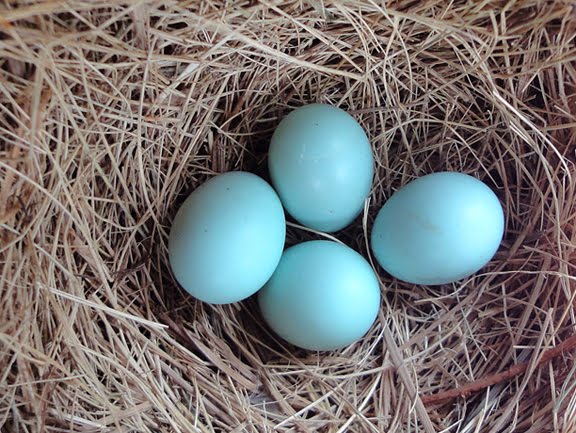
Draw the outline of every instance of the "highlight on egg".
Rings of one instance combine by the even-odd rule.
[[[331,241],[307,241],[286,249],[275,272],[257,296],[263,317],[273,331],[287,341],[299,347],[310,350],[332,350],[342,348],[362,338],[368,331],[376,319],[380,305],[380,292],[378,280],[371,266],[359,253],[344,245]]]
[[[230,172],[216,176],[198,187],[184,202],[177,213],[170,231],[168,250],[170,264],[175,277],[182,287],[196,298],[209,303],[218,304],[238,302],[252,295],[263,286],[275,270],[283,252],[286,229],[283,207],[276,193],[268,183],[256,175],[245,172]]]
[[[502,207],[496,195],[487,185],[472,176],[455,172],[440,172],[427,175],[410,182],[393,194],[380,210],[375,220],[371,235],[371,246],[378,263],[391,275],[406,282],[431,285],[451,283],[470,276],[485,266],[495,254],[503,238],[505,220]]]
[[[309,104],[296,109],[283,118],[274,132],[269,149],[268,162],[272,183],[288,213],[303,225],[324,232],[334,232],[345,228],[358,216],[371,189],[374,167],[374,162],[371,146],[367,136],[360,124],[347,112],[334,106],[323,104]]]

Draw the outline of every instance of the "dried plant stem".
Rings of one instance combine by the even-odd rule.
[[[421,0],[210,0],[196,1],[134,0],[13,0],[0,3],[0,431],[45,432],[156,432],[333,433],[461,431],[491,433],[506,425],[507,432],[576,431],[576,374],[567,363],[538,361],[500,373],[513,363],[518,349],[554,331],[566,358],[574,357],[566,341],[576,327],[576,23],[573,1]],[[506,211],[506,233],[498,253],[478,274],[452,285],[426,286],[404,284],[375,266],[383,294],[379,319],[361,340],[340,351],[309,353],[290,346],[266,328],[254,299],[232,305],[208,305],[194,300],[178,286],[170,270],[166,243],[172,219],[186,196],[215,173],[245,169],[267,178],[267,148],[275,126],[291,109],[314,101],[345,108],[368,133],[375,161],[373,185],[362,216],[340,233],[324,234],[290,223],[287,228],[287,245],[318,238],[340,241],[370,259],[370,234],[375,215],[396,190],[420,175],[445,170],[469,173],[492,187]],[[462,395],[522,373],[522,383],[511,382],[486,408],[478,399],[456,400],[454,405],[424,405],[421,390]],[[470,377],[487,379],[456,391],[449,389]]]
[[[526,362],[514,365],[505,371],[485,377],[450,390],[439,392],[435,394],[421,396],[420,398],[425,405],[430,405],[444,403],[459,397],[466,397],[478,392],[489,387],[508,380],[525,372],[530,367],[530,362]],[[555,347],[542,353],[536,364],[538,367],[565,353],[576,349],[576,335],[573,335]]]

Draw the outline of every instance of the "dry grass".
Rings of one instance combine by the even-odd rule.
[[[131,1],[4,1],[0,11],[0,261],[0,430],[19,432],[434,432],[576,432],[576,372],[574,352],[566,351],[546,362],[538,362],[542,353],[572,337],[576,323],[576,10],[571,1],[391,1],[383,8],[375,1],[260,1],[218,2]],[[506,236],[498,255],[483,272],[454,286],[426,287],[399,283],[380,271],[384,298],[380,318],[364,340],[341,351],[320,354],[297,350],[274,337],[262,323],[253,299],[238,305],[216,307],[197,302],[178,288],[168,268],[166,244],[170,221],[183,197],[213,173],[244,168],[266,176],[265,157],[269,138],[280,117],[294,107],[313,101],[331,103],[349,110],[370,133],[379,171],[364,219],[336,237],[367,255],[365,235],[380,205],[395,189],[419,175],[440,170],[460,170],[483,179],[497,192],[506,210]],[[526,371],[483,390],[449,402],[424,406],[421,398],[499,373],[527,361]],[[289,242],[321,236],[290,226]]]

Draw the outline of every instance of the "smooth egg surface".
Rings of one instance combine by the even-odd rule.
[[[288,342],[305,349],[314,350],[331,350],[344,347],[360,339],[369,329],[376,319],[380,305],[380,291],[377,278],[368,262],[359,254],[350,248],[332,241],[308,241],[286,249],[274,274],[257,296],[264,319],[277,334]]]
[[[454,282],[472,275],[486,265],[492,258],[500,245],[504,231],[504,213],[498,198],[490,188],[478,179],[462,173],[452,172],[439,172],[416,179],[400,189],[386,202],[377,215],[371,234],[371,246],[377,260],[388,273],[401,280],[412,283],[434,285]]]
[[[244,172],[229,172],[210,179],[195,190],[184,202],[176,214],[169,236],[169,259],[175,277],[185,290],[198,299],[215,304],[233,303],[249,297],[262,287],[273,273],[281,257],[285,240],[285,220],[283,208],[277,195],[270,185],[258,176]]]
[[[344,228],[356,218],[363,208],[364,202],[370,191],[373,177],[374,163],[371,146],[365,132],[358,122],[344,110],[326,104],[309,104],[293,110],[280,122],[273,135],[270,146],[268,161],[272,183],[278,193],[287,212],[303,225],[324,232],[333,232]]]

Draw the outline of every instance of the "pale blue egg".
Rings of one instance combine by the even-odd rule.
[[[203,301],[215,304],[233,303],[249,297],[262,287],[273,273],[281,257],[285,240],[285,220],[283,208],[277,195],[270,185],[258,176],[244,172],[231,172],[216,176],[198,187],[185,201],[178,211],[172,226],[169,239],[169,260],[176,279],[191,295]]]
[[[332,232],[342,229],[348,225],[358,216],[371,189],[374,162],[371,147],[365,132],[355,119],[345,111],[329,105],[319,104],[310,104],[296,109],[287,115],[280,123],[273,134],[269,151],[269,169],[273,185],[278,193],[285,208],[297,221],[306,226],[324,232]]]
[[[386,202],[377,215],[371,235],[371,245],[377,260],[386,271],[396,278],[410,283],[431,285],[450,283],[470,276],[486,265],[492,258],[500,245],[504,231],[504,213],[498,198],[489,187],[472,176],[455,172],[440,172],[421,177],[409,183],[399,190]]]
[[[274,274],[257,296],[264,319],[278,335],[294,345],[311,350],[331,350],[344,347],[360,339],[371,327],[377,316],[380,304],[380,292],[377,277],[368,262],[358,253],[346,246],[330,241],[310,241],[293,246],[285,251]]]

